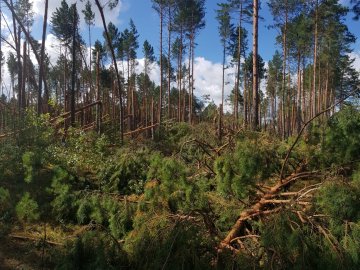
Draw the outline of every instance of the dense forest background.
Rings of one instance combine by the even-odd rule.
[[[53,14],[48,14],[49,2],[45,0],[42,41],[35,40],[31,31],[34,20],[32,0],[1,0],[0,78],[0,269],[140,269],[360,269],[360,146],[359,75],[350,56],[357,37],[349,31],[344,19],[351,11],[356,21],[360,14],[360,1],[352,0],[349,7],[336,0],[291,0],[277,1],[223,0],[217,6],[218,35],[223,49],[216,53],[222,56],[221,102],[217,104],[194,94],[195,69],[194,64],[198,35],[205,26],[206,0],[151,0],[159,19],[159,44],[139,43],[139,33],[133,20],[123,31],[106,19],[106,13],[118,5],[118,1],[87,0],[83,11],[63,0]],[[276,40],[279,49],[266,65],[258,51],[258,33],[261,5],[268,5],[278,33]],[[51,32],[61,43],[60,55],[54,65],[45,47],[46,32]],[[92,31],[96,11],[103,24],[103,37],[93,42]],[[233,82],[231,94],[227,97],[224,90],[228,82],[225,73],[232,69]],[[87,35],[80,35],[79,22],[83,16],[88,28]],[[155,68],[159,69],[159,83],[152,81],[149,73]],[[144,58],[143,70],[138,72],[137,63],[140,50]],[[10,76],[10,83],[2,79],[4,69]],[[4,46],[11,49],[9,54],[3,55]]]

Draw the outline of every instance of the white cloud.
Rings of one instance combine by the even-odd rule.
[[[222,86],[222,64],[218,63],[214,63],[208,60],[203,57],[196,57],[194,65],[195,86],[194,95],[200,97],[206,95],[210,95],[211,99],[213,99],[216,104],[221,104]],[[224,96],[226,100],[231,91],[234,85],[234,76],[232,76],[235,72],[233,68],[227,68],[225,71],[225,81]]]
[[[117,25],[120,23],[119,14],[127,9],[126,5],[124,4],[122,0],[119,0],[118,4],[115,8],[111,10],[107,7],[104,8],[104,11],[106,22],[111,22]],[[86,0],[82,1],[72,0],[67,0],[69,5],[77,3],[77,9],[80,16],[80,26],[83,30],[86,26],[83,16],[82,11],[85,8]],[[33,5],[34,11],[37,17],[43,17],[44,11],[44,0],[33,0]],[[61,4],[61,0],[49,0],[48,17],[49,22],[52,14]],[[89,0],[92,5],[92,9],[95,14],[95,27],[102,27],[102,23],[101,19],[100,14],[94,1]],[[101,1],[104,2],[106,1]]]
[[[360,51],[356,51],[358,52],[352,52],[349,54],[350,58],[355,59],[353,66],[356,70],[360,72]]]

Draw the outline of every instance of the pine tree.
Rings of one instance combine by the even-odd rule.
[[[88,26],[89,46],[91,50],[92,47],[91,36],[91,26],[94,25],[95,14],[92,9],[92,6],[89,0],[86,2],[85,9],[81,11],[84,15],[84,18],[86,23]],[[89,59],[90,65],[89,64],[90,71],[90,75],[91,73],[91,67],[92,63],[91,56],[91,52],[90,54],[90,61]]]

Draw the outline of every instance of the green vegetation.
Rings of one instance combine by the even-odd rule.
[[[353,49],[356,39],[347,26],[350,6],[358,19],[360,15],[360,1],[317,0],[301,1],[220,0],[215,7],[219,38],[221,65],[196,56],[199,33],[207,30],[207,5],[213,0],[148,0],[159,20],[159,43],[154,46],[147,40],[139,44],[141,30],[131,18],[127,27],[107,20],[109,10],[123,11],[118,0],[56,1],[45,0],[41,43],[32,36],[40,21],[37,6],[36,18],[31,0],[1,0],[0,10],[0,269],[151,269],[226,269],[360,269],[360,140],[359,73],[354,65],[357,54]],[[268,19],[272,16],[271,28],[276,30],[277,50],[270,61],[269,55],[259,55],[259,45],[270,44],[258,40],[264,3]],[[61,44],[56,56],[45,48],[49,45],[49,32],[53,44]],[[199,98],[194,95],[211,88],[212,93]],[[88,43],[82,35],[84,20],[86,25]],[[147,24],[147,13],[142,20]],[[98,39],[92,44],[93,35]]]
[[[185,124],[173,124],[162,129],[162,139],[165,150],[158,146],[161,141],[143,140],[135,144],[129,141],[122,146],[111,145],[106,134],[85,133],[78,129],[70,129],[65,144],[53,130],[47,117],[27,116],[26,128],[21,136],[3,139],[0,158],[2,167],[10,166],[1,174],[0,203],[1,238],[23,231],[31,236],[30,227],[43,234],[45,224],[48,236],[45,240],[62,244],[53,246],[41,242],[51,255],[46,262],[57,269],[213,269],[220,267],[224,269],[267,269],[271,267],[279,269],[357,269],[360,264],[360,244],[360,180],[358,135],[360,131],[360,112],[354,107],[348,106],[325,122],[313,126],[292,152],[285,170],[289,176],[295,171],[295,179],[268,196],[266,191],[277,184],[286,152],[294,140],[281,141],[265,133],[244,131],[228,135],[228,142],[217,141],[217,136],[206,123],[192,127]],[[232,240],[231,245],[238,250],[234,257],[231,250],[220,245],[240,215],[261,201],[264,205],[261,216],[254,214],[237,236],[240,241]]]

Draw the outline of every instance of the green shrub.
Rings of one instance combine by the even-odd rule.
[[[349,106],[343,109],[332,117],[329,122],[323,146],[323,162],[326,166],[333,165],[347,165],[360,160],[360,112],[353,107]]]
[[[16,206],[16,213],[19,220],[26,222],[32,222],[38,220],[40,216],[39,209],[37,202],[33,200],[28,192],[26,192]]]
[[[259,137],[256,134],[254,139],[243,138],[238,143],[234,152],[227,153],[218,158],[215,162],[214,169],[216,173],[216,177],[218,184],[218,191],[225,196],[234,196],[238,198],[243,198],[247,196],[251,193],[251,187],[271,176],[280,166],[280,160],[278,159],[276,150],[277,144],[268,140],[266,137]]]
[[[122,249],[118,243],[108,235],[104,233],[96,231],[97,232],[88,232],[81,236],[75,242],[69,242],[65,248],[65,252],[63,256],[56,255],[59,257],[57,265],[55,269],[62,270],[74,269],[85,270],[90,270],[105,269],[109,270],[114,269],[129,269],[129,265],[126,253]]]

